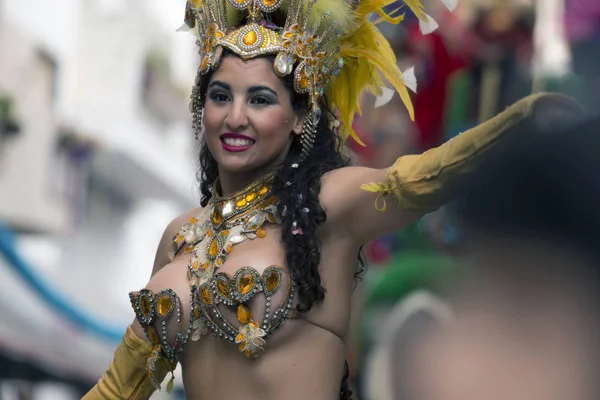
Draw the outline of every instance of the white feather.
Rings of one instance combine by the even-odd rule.
[[[456,9],[458,2],[458,0],[441,0],[444,5],[446,6],[449,11],[453,11]]]
[[[412,91],[412,92],[417,93],[417,79],[415,74],[415,70],[414,66],[412,66],[404,71],[402,75],[402,78],[404,83],[406,87]]]
[[[423,35],[427,35],[435,31],[439,26],[439,25],[435,19],[429,15],[425,13],[424,14],[424,19],[420,20],[420,29]]]
[[[374,107],[377,108],[381,107],[388,103],[393,98],[395,91],[395,90],[383,86],[379,89],[381,89],[381,93],[376,99]]]

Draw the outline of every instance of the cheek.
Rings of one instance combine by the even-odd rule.
[[[295,116],[291,113],[276,111],[269,113],[265,113],[256,120],[255,126],[260,136],[264,139],[268,139],[274,143],[283,143],[288,141],[291,133],[292,133],[292,124]]]
[[[217,135],[225,117],[220,109],[216,107],[212,107],[207,104],[204,109],[203,122],[204,129],[206,134],[211,135],[217,133]]]

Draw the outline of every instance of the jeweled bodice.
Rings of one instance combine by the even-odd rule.
[[[131,293],[130,297],[138,320],[146,332],[148,339],[154,346],[154,352],[148,362],[148,371],[153,374],[155,361],[162,356],[175,363],[189,340],[197,341],[209,330],[223,340],[237,344],[240,351],[248,357],[255,357],[262,351],[266,340],[284,323],[290,312],[295,292],[294,282],[282,267],[270,266],[261,273],[250,266],[240,268],[231,276],[218,271],[237,244],[253,239],[266,237],[265,223],[278,224],[277,209],[277,199],[271,192],[272,175],[268,175],[244,190],[226,198],[221,198],[215,195],[208,204],[175,235],[168,257],[172,262],[175,256],[183,252],[191,255],[187,274],[190,287],[190,323],[184,333],[177,333],[173,342],[167,340],[167,320],[172,314],[176,314],[178,324],[182,321],[181,300],[173,290],[167,289],[155,294],[147,289]],[[255,319],[247,304],[258,295],[265,297],[265,314]],[[284,294],[279,304],[272,304],[272,296],[282,290]],[[233,308],[236,318],[225,318],[223,308]]]

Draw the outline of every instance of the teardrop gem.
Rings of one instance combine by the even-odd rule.
[[[219,247],[217,238],[213,238],[213,239],[209,247],[209,248],[208,252],[211,257],[216,257],[217,253],[218,255]]]
[[[220,294],[225,297],[228,298],[229,298],[229,288],[227,284],[222,280],[219,280],[217,283],[217,288]]]
[[[159,315],[163,317],[167,315],[171,310],[173,306],[173,302],[171,298],[167,295],[163,295],[159,298],[158,303],[158,311]]]
[[[265,281],[266,283],[266,288],[267,292],[271,293],[275,290],[276,290],[278,286],[280,281],[280,277],[278,271],[274,270],[271,270],[268,275]]]
[[[244,35],[242,40],[245,45],[250,46],[254,45],[255,44],[257,40],[257,36],[256,32],[252,31],[249,31]]]
[[[237,309],[237,315],[238,321],[242,324],[247,324],[251,322],[251,314],[249,309],[243,304],[239,304],[238,308]]]
[[[239,292],[243,295],[247,294],[251,289],[254,282],[254,279],[252,275],[248,273],[244,273],[239,280]]]
[[[140,301],[140,305],[142,313],[145,314],[149,314],[151,311],[151,304],[149,298],[146,296],[142,296]]]
[[[222,220],[222,216],[216,208],[215,208],[213,212],[212,220],[214,224],[219,224]]]
[[[207,288],[206,287],[202,287],[200,294],[203,302],[208,305],[211,303],[211,297],[209,292]]]
[[[287,75],[287,62],[286,57],[282,54],[280,54],[279,56],[278,54],[276,66],[279,73],[283,75]]]

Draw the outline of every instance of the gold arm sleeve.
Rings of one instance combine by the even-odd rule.
[[[81,400],[137,400],[148,399],[156,389],[151,382],[146,369],[148,359],[151,355],[153,348],[151,344],[141,339],[136,335],[130,325],[126,331],[121,342],[115,351],[113,361],[103,376],[93,388],[84,396]],[[157,361],[154,376],[157,382],[162,382],[169,371],[173,371],[176,365],[162,358]]]
[[[381,195],[392,194],[402,208],[409,212],[426,213],[434,211],[453,199],[457,194],[463,181],[481,165],[481,161],[501,148],[516,134],[518,134],[523,122],[528,121],[538,101],[543,98],[548,99],[552,102],[556,99],[558,104],[571,101],[567,96],[556,94],[535,94],[522,99],[495,117],[461,134],[442,145],[419,155],[411,155],[400,157],[388,171],[388,181],[362,185],[363,190],[380,193],[376,206],[379,211],[385,211],[385,199],[380,207]]]

